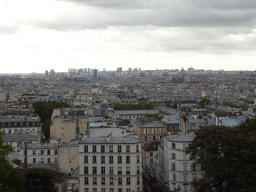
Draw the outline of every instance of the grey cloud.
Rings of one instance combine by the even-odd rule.
[[[13,26],[0,26],[0,34],[9,35],[16,33],[18,31],[19,27]]]

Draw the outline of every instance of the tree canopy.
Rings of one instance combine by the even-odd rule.
[[[237,127],[213,126],[206,126],[200,129],[195,132],[195,137],[186,150],[186,153],[197,159],[195,164],[202,165],[204,173],[204,177],[193,181],[192,184],[196,191],[212,191],[213,187],[217,192],[239,191],[243,190],[248,191],[255,189],[256,169],[256,119],[247,119]]]
[[[71,106],[64,102],[56,102],[54,101],[47,104],[45,102],[37,101],[38,102],[34,102],[33,105],[34,108],[36,113],[38,113],[40,117],[43,124],[43,128],[44,134],[47,140],[48,139],[50,138],[50,119],[54,108],[60,107],[71,108],[69,107]]]
[[[153,117],[157,118],[157,119],[159,122],[162,118],[163,120],[163,115],[159,116],[158,114],[149,114],[147,113],[143,116],[146,117]]]
[[[175,103],[171,104],[172,103],[167,103],[166,106],[174,109],[177,109],[177,105],[179,104]]]
[[[153,109],[154,105],[153,107],[153,104],[140,103],[138,104],[129,103],[123,104],[116,103],[113,107],[114,110],[146,110]]]
[[[210,102],[210,100],[206,98],[205,98],[201,99],[201,100],[198,105],[198,108],[205,108],[205,103],[207,106]]]

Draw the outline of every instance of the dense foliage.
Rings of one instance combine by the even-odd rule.
[[[146,117],[155,117],[159,122],[162,118],[163,120],[163,115],[159,116],[158,114],[149,114],[147,113],[143,116]]]
[[[69,108],[71,106],[64,102],[56,102],[54,101],[48,104],[44,103],[46,102],[36,101],[38,102],[34,102],[33,105],[34,108],[36,113],[38,113],[40,117],[43,124],[43,128],[44,134],[47,140],[48,139],[50,138],[50,124],[51,120],[50,119],[54,108],[62,107]]]
[[[243,106],[241,105],[239,105],[231,103],[226,103],[225,106],[236,108],[243,108]]]
[[[237,127],[211,126],[207,126],[202,128],[195,132],[195,137],[191,143],[186,149],[186,153],[190,153],[191,157],[197,157],[196,164],[202,165],[204,173],[203,178],[194,180],[192,184],[197,192],[202,191],[211,191],[214,189],[219,192],[240,191],[256,191],[256,184],[255,186],[256,175],[256,119],[247,119]]]
[[[206,98],[205,98],[201,99],[201,100],[198,105],[198,108],[205,108],[205,103],[207,106],[210,102],[210,100]]]
[[[134,104],[130,103],[122,104],[116,103],[113,107],[114,110],[146,110],[153,109],[154,105],[153,107],[153,104],[148,104],[144,103]]]
[[[171,104],[172,103],[167,103],[166,106],[174,109],[177,109],[177,105],[179,104],[175,103]]]

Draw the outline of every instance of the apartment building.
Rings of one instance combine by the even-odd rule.
[[[150,141],[159,140],[165,135],[167,134],[167,126],[165,125],[161,122],[156,120],[156,118],[138,118],[140,119],[136,119],[133,123],[133,132],[137,134],[142,146],[143,146],[149,143]]]
[[[142,175],[141,146],[141,142],[137,139],[133,137],[129,136],[125,137],[113,137],[110,136],[106,137],[85,137],[80,141],[79,148],[79,154],[80,192],[138,192],[142,191]]]
[[[29,144],[28,142],[27,147],[27,162],[29,166],[31,166],[35,167],[31,164],[49,164],[53,165],[58,163],[58,144],[56,143],[33,143]],[[25,161],[25,144],[21,144],[20,147],[20,151],[21,159],[24,163]]]
[[[168,187],[170,191],[180,190],[180,192],[184,192],[193,191],[191,184],[194,178],[201,178],[203,173],[200,166],[194,166],[195,159],[190,159],[188,154],[185,154],[185,149],[188,145],[194,138],[194,133],[188,134],[182,134],[176,137],[167,136],[162,139],[160,144],[158,148],[159,156],[159,179],[162,184]]]

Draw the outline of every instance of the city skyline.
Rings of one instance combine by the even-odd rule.
[[[169,1],[138,1],[104,0],[89,1],[72,0],[58,1],[40,0],[36,1],[28,0],[20,1],[16,0],[10,1],[0,1],[0,48],[1,54],[0,61],[2,68],[1,73],[29,73],[33,72],[42,73],[46,70],[67,71],[68,68],[91,68],[115,70],[119,67],[128,68],[138,68],[152,70],[157,69],[185,69],[192,67],[196,69],[229,70],[247,70],[254,71],[256,67],[256,52],[255,48],[256,38],[256,2],[239,0],[231,1],[208,1],[177,0]]]

